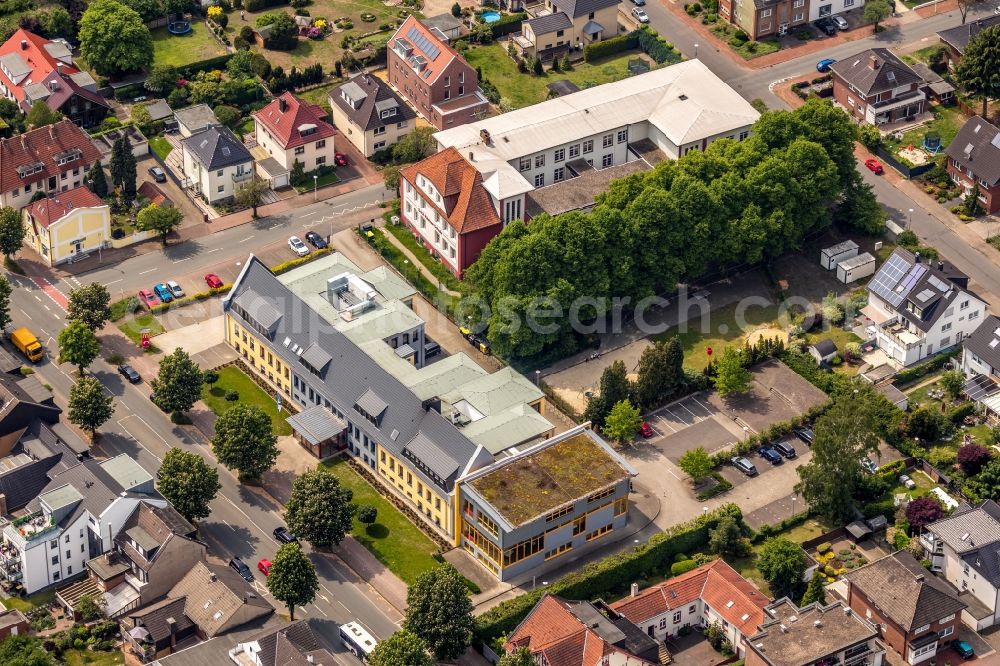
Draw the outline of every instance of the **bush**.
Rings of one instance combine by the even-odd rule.
[[[893,383],[896,387],[906,384],[938,370],[942,368],[956,353],[954,350],[949,349],[936,355],[923,363],[903,370],[896,374]],[[904,234],[900,234],[901,239]]]
[[[233,389],[225,391],[225,400],[231,402],[235,402],[239,400],[239,392]]]
[[[686,560],[672,564],[670,569],[672,576],[677,576],[697,568],[698,564],[693,560]]]
[[[630,35],[620,35],[609,39],[589,44],[584,47],[584,61],[588,63],[634,48],[634,41]]]
[[[823,542],[817,546],[817,552],[822,555],[826,553],[832,549],[832,544],[828,542]]]
[[[243,0],[244,7],[246,11],[253,12],[259,11],[263,9],[280,5],[285,4],[284,0]]]
[[[496,39],[508,34],[520,31],[522,22],[527,18],[527,14],[523,12],[503,15],[497,22],[490,24],[490,28],[493,38]]]
[[[947,414],[947,418],[955,425],[961,425],[965,418],[974,414],[975,412],[975,402],[967,401],[951,409]]]

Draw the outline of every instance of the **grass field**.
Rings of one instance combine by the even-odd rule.
[[[3,605],[8,609],[13,609],[20,610],[23,614],[40,607],[45,606],[54,602],[55,598],[55,589],[50,589],[27,597],[13,597],[2,600]]]
[[[778,307],[774,305],[749,307],[742,313],[742,321],[738,321],[737,312],[737,305],[733,304],[713,311],[702,320],[696,316],[697,310],[692,310],[692,319],[687,322],[686,331],[679,331],[676,326],[654,338],[659,339],[668,339],[676,336],[680,338],[685,354],[684,365],[699,371],[708,365],[709,357],[706,349],[711,347],[714,356],[720,354],[726,346],[742,346],[745,334],[751,330],[775,323],[778,316]]]
[[[369,504],[376,507],[378,512],[377,521],[368,529],[354,518],[353,534],[380,561],[407,584],[412,585],[420,574],[437,566],[438,562],[432,557],[436,549],[432,541],[340,457],[321,463],[321,467],[334,474],[344,486],[352,490],[354,504]]]
[[[741,575],[755,583],[758,588],[767,595],[772,596],[769,586],[756,566],[757,557],[761,550],[763,542],[753,545],[751,553],[748,557],[727,560]],[[810,518],[803,523],[788,529],[776,535],[798,543],[818,537],[832,530],[834,526],[823,523],[816,519]]]
[[[275,399],[258,386],[253,380],[238,368],[234,366],[230,366],[219,369],[219,381],[211,387],[203,385],[202,394],[202,399],[206,404],[216,415],[220,415],[236,404],[246,404],[258,407],[268,414],[272,422],[272,429],[275,434],[281,436],[289,435],[293,432],[286,420],[288,413],[285,409],[279,415]],[[239,395],[239,401],[226,401],[225,396],[229,390],[235,390]]]
[[[161,160],[165,160],[174,147],[164,137],[158,136],[154,136],[149,138],[149,146]]]
[[[131,341],[137,345],[141,345],[141,333],[143,329],[148,328],[151,336],[156,336],[166,331],[156,317],[147,313],[119,322],[117,326]]]
[[[890,135],[884,138],[886,149],[890,152],[894,152],[899,149],[912,145],[916,147],[922,146],[926,134],[934,133],[940,136],[942,149],[946,148],[954,138],[965,122],[966,118],[956,107],[939,107],[934,107],[935,119],[924,125],[904,133],[901,141],[894,141]]]
[[[105,652],[98,652],[81,649],[73,649],[63,652],[63,660],[67,666],[117,666],[125,663],[124,657],[121,651]]]
[[[320,106],[327,110],[329,109],[329,92],[342,83],[340,80],[332,83],[316,87],[316,88],[300,93],[296,93],[298,97],[306,101]]]
[[[151,31],[153,43],[153,66],[166,65],[182,68],[188,64],[219,56],[226,55],[226,50],[213,36],[204,23],[192,22],[192,31],[185,35],[172,35],[164,28],[158,28]]]

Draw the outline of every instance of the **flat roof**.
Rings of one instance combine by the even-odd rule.
[[[874,627],[839,601],[824,607],[817,604],[812,604],[801,609],[785,598],[766,607],[765,611],[772,619],[762,625],[762,632],[746,639],[749,647],[774,666],[801,666],[812,663],[856,644],[877,637]]]
[[[635,159],[626,163],[601,169],[591,169],[577,176],[532,191],[527,194],[527,213],[533,217],[543,212],[551,215],[555,215],[592,206],[595,202],[595,195],[606,191],[612,180],[648,170],[652,166],[642,159]]]

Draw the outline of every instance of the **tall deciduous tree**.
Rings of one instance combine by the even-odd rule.
[[[180,225],[183,220],[183,214],[178,208],[171,206],[160,206],[155,203],[151,203],[137,213],[137,221],[139,229],[145,231],[155,231],[160,238],[163,245],[167,245],[169,234]]]
[[[966,22],[969,10],[983,1],[984,0],[957,0],[958,7],[960,12],[962,22],[963,26]]]
[[[438,660],[453,660],[462,655],[470,643],[474,626],[471,599],[458,571],[451,564],[444,564],[420,575],[408,591],[406,616],[403,628],[424,640]]]
[[[4,254],[5,258],[9,258],[18,252],[22,245],[25,237],[25,226],[19,211],[10,207],[2,207],[0,210],[0,251]]]
[[[433,666],[426,643],[419,637],[408,631],[400,630],[392,634],[388,639],[378,643],[368,659],[369,666]]]
[[[723,396],[746,393],[752,388],[753,376],[745,366],[745,357],[741,350],[731,347],[726,347],[715,363],[715,372],[714,383],[717,391]]]
[[[891,8],[887,0],[871,0],[865,3],[863,15],[864,20],[873,24],[873,32],[878,34],[879,28],[879,23],[889,17],[892,12]]]
[[[110,294],[107,288],[100,283],[93,282],[88,285],[71,290],[68,299],[67,315],[69,319],[81,321],[94,331],[102,329],[111,316],[110,307]]]
[[[87,182],[92,192],[100,198],[104,198],[108,196],[109,188],[106,176],[103,168],[100,162],[96,161],[87,174]]]
[[[169,94],[176,86],[179,79],[178,73],[174,67],[169,65],[157,65],[151,69],[144,84],[146,89],[159,94]]]
[[[45,100],[38,100],[31,105],[26,117],[26,123],[30,129],[35,129],[47,126],[55,123],[62,119],[62,114],[58,111],[50,109]]]
[[[660,401],[673,395],[683,383],[685,378],[683,368],[683,349],[679,339],[675,336],[667,340],[656,341],[644,350],[639,361],[635,392],[637,400],[646,408],[650,408]]]
[[[709,476],[713,471],[715,467],[711,457],[704,448],[700,446],[693,449],[690,449],[683,454],[678,461],[678,466],[694,480],[698,480]]]
[[[235,199],[238,204],[242,206],[252,208],[252,218],[257,218],[257,209],[263,203],[265,195],[270,187],[263,181],[258,179],[254,176],[235,192]]]
[[[873,187],[865,182],[859,180],[856,184],[847,187],[844,192],[844,198],[838,210],[838,218],[844,223],[867,234],[874,235],[881,234],[884,229],[887,216],[885,210],[876,198]]]
[[[613,440],[622,443],[633,440],[640,430],[642,419],[641,413],[638,407],[634,407],[626,398],[615,404],[606,418],[603,428],[603,433]]]
[[[203,378],[202,372],[190,357],[184,350],[177,348],[174,352],[167,356],[161,361],[157,378],[151,380],[151,386],[156,396],[156,402],[164,410],[173,413],[178,413],[188,411],[200,397]]]
[[[934,497],[925,497],[915,499],[908,504],[906,508],[906,517],[914,534],[919,534],[923,528],[929,524],[941,519],[946,514],[940,503]]]
[[[603,370],[600,380],[598,392],[589,399],[584,417],[599,426],[603,424],[605,418],[615,404],[622,400],[629,398],[632,392],[632,385],[628,378],[624,362],[616,361]]]
[[[221,488],[217,469],[209,465],[201,456],[175,447],[169,450],[162,460],[157,477],[157,489],[185,519],[192,521],[207,517],[211,512],[209,505]]]
[[[41,639],[26,634],[10,636],[0,643],[0,662],[6,666],[53,666],[55,662],[52,656],[45,650]]]
[[[68,417],[71,422],[87,432],[92,441],[98,428],[110,419],[114,411],[113,400],[112,396],[106,393],[103,386],[96,378],[89,376],[80,378],[72,387],[69,394],[69,406]]]
[[[969,42],[955,71],[957,82],[969,94],[982,100],[982,108],[981,115],[988,120],[988,99],[993,98],[1000,98],[1000,25],[993,25],[977,32]]]
[[[774,598],[780,598],[784,596],[794,597],[796,589],[800,586],[806,567],[805,553],[800,545],[784,537],[774,537],[766,540],[763,545],[757,560],[757,567],[771,588]]]
[[[314,565],[296,543],[289,543],[281,546],[273,559],[267,582],[268,589],[275,598],[285,604],[293,621],[295,608],[312,602],[319,589],[319,582]]]
[[[112,147],[112,153],[110,163],[110,171],[113,186],[118,189],[122,197],[129,203],[136,197],[136,162],[128,139],[124,134],[115,141]]]
[[[220,463],[231,469],[236,470],[241,481],[258,481],[265,472],[271,468],[278,456],[277,439],[272,430],[270,417],[256,406],[237,403],[221,415],[216,422],[214,435],[212,439],[213,451]]]
[[[351,502],[353,495],[351,490],[341,485],[337,477],[321,469],[317,469],[300,475],[293,482],[291,495],[285,510],[285,521],[291,531],[317,548],[326,548],[332,545],[338,545],[351,528],[353,508]]]
[[[956,400],[960,397],[965,379],[964,375],[961,370],[952,370],[943,373],[939,381],[946,393],[951,400]]]
[[[96,72],[103,76],[115,76],[149,67],[153,59],[152,38],[140,15],[133,9],[114,0],[97,0],[90,3],[79,22],[79,35],[81,55]]]
[[[408,134],[392,147],[393,159],[398,163],[407,163],[419,161],[436,151],[436,142],[433,137],[434,129],[429,127],[419,127]]]
[[[711,552],[726,557],[737,557],[745,555],[749,549],[749,545],[738,520],[729,514],[721,518],[714,529],[709,530],[709,548]]]
[[[87,367],[96,359],[100,351],[100,343],[93,331],[84,322],[73,320],[59,333],[58,340],[61,361],[76,365],[81,376]]]
[[[11,324],[10,309],[10,297],[12,292],[12,288],[10,283],[6,276],[0,275],[0,330],[4,330]]]

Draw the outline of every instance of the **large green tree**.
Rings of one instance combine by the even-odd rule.
[[[105,172],[100,162],[97,160],[88,172],[87,177],[87,182],[92,192],[100,198],[104,198],[108,196],[109,188]]]
[[[378,643],[368,659],[369,666],[433,666],[426,643],[419,637],[407,630],[398,630],[387,639]]]
[[[823,574],[818,571],[816,571],[810,580],[799,606],[804,607],[812,603],[817,603],[825,606],[826,600],[823,578]]]
[[[645,349],[640,357],[635,390],[636,397],[640,404],[647,408],[653,407],[657,403],[675,394],[684,385],[685,377],[683,367],[683,348],[678,337],[674,336],[667,340],[656,341]]]
[[[621,401],[629,398],[632,393],[632,386],[627,376],[627,371],[623,361],[616,361],[603,370],[600,380],[598,392],[589,399],[585,412],[584,418],[591,421],[596,425],[601,426],[614,405]]]
[[[288,527],[296,536],[307,541],[317,548],[326,548],[332,545],[338,545],[350,530],[352,525],[353,508],[351,502],[353,495],[351,490],[341,485],[337,477],[321,469],[317,469],[300,475],[293,481],[291,494],[285,509],[285,520]]]
[[[732,347],[726,347],[714,365],[715,370],[714,385],[719,394],[723,396],[746,393],[752,389],[753,376],[746,367],[746,360],[742,350]]]
[[[888,0],[869,0],[865,5],[863,15],[864,20],[873,24],[873,32],[878,33],[880,23],[891,15],[892,11],[890,6]]]
[[[392,147],[391,151],[394,160],[398,163],[409,163],[421,160],[436,151],[437,144],[433,136],[435,130],[431,127],[418,127],[409,133]]]
[[[30,129],[35,129],[47,126],[55,123],[62,119],[62,115],[59,111],[50,109],[47,103],[43,100],[38,100],[31,105],[26,117],[26,123]]]
[[[632,405],[628,399],[620,401],[614,405],[605,420],[603,431],[609,438],[620,443],[632,441],[639,432],[642,422],[642,416],[639,408]]]
[[[438,660],[454,660],[464,653],[471,641],[474,622],[472,615],[473,606],[467,589],[458,571],[450,564],[443,564],[420,575],[408,591],[406,616],[403,628],[424,640]]]
[[[84,376],[77,380],[70,390],[68,404],[68,418],[70,422],[84,430],[93,441],[97,429],[111,418],[114,412],[113,399],[111,395],[106,392],[99,380],[90,376]]]
[[[177,82],[180,78],[175,68],[169,65],[156,65],[150,71],[144,83],[144,87],[152,92],[160,94],[167,95],[176,87]]]
[[[955,71],[957,82],[967,93],[982,100],[982,116],[988,120],[988,99],[1000,98],[1000,25],[994,25],[978,31],[970,40]]]
[[[4,255],[8,259],[19,251],[23,243],[25,236],[25,226],[19,211],[10,207],[2,207],[0,210],[0,250]]]
[[[990,499],[995,500],[1000,500],[1000,457],[994,457],[982,467],[979,473],[967,481],[966,488],[978,498],[982,500]]]
[[[268,184],[262,180],[259,180],[254,176],[235,191],[235,199],[238,204],[242,206],[251,208],[253,218],[257,218],[257,210],[259,206],[263,204],[265,196],[269,189]]]
[[[44,649],[41,639],[26,634],[10,636],[0,643],[0,664],[7,666],[54,666],[56,660]]]
[[[197,365],[184,350],[177,348],[174,352],[164,357],[159,366],[158,376],[151,381],[151,386],[156,397],[156,403],[164,410],[171,413],[187,412],[201,396],[203,373]]]
[[[678,461],[678,466],[694,480],[699,480],[709,476],[714,471],[715,467],[711,457],[703,446],[699,446],[685,452]]]
[[[100,342],[92,330],[83,321],[71,320],[58,336],[58,341],[61,361],[76,365],[81,376],[87,367],[96,359],[100,351]]]
[[[715,528],[709,530],[709,550],[713,553],[726,557],[739,557],[745,555],[749,550],[749,546],[740,523],[734,516],[726,515],[719,520]]]
[[[155,203],[151,203],[140,211],[137,216],[138,228],[144,231],[153,231],[157,233],[163,245],[167,245],[169,234],[175,229],[179,227],[183,220],[183,214],[180,209],[173,206],[160,206]]]
[[[153,59],[152,38],[140,15],[134,9],[114,0],[97,0],[90,3],[79,22],[79,36],[81,56],[101,76],[115,76],[149,67]]]
[[[136,162],[128,139],[124,134],[113,143],[111,158],[109,167],[113,186],[117,188],[122,197],[129,203],[136,197]]]
[[[258,407],[241,403],[237,403],[217,418],[212,444],[213,451],[220,463],[237,472],[241,481],[258,481],[266,470],[270,470],[278,456],[277,439],[272,430],[270,417]]]
[[[305,605],[313,601],[319,589],[319,581],[314,565],[296,542],[281,545],[272,561],[272,565],[267,578],[267,587],[276,600],[283,602],[289,610],[290,618],[294,621],[295,607]]]
[[[209,505],[221,488],[217,469],[211,466],[199,455],[173,447],[167,453],[162,460],[157,477],[157,487],[159,491],[183,517],[191,522],[206,517],[212,513]]]
[[[81,321],[94,331],[102,329],[111,316],[110,307],[110,294],[107,288],[101,283],[93,282],[88,285],[71,290],[68,298],[67,317],[71,320]]]
[[[124,4],[130,7],[139,14],[144,22],[149,22],[164,16],[164,6],[162,0],[122,0]]]
[[[12,292],[12,288],[10,283],[6,276],[0,274],[0,330],[6,330],[11,323],[10,310],[10,297]]]
[[[511,653],[503,655],[498,663],[498,666],[536,666],[537,663],[529,650],[525,647],[521,647]]]
[[[884,230],[887,217],[885,210],[876,198],[873,187],[859,179],[857,183],[853,184],[845,189],[844,198],[838,209],[838,218],[847,225],[869,235],[879,235]]]
[[[766,540],[763,544],[757,559],[757,567],[771,588],[773,597],[778,598],[785,596],[793,597],[800,586],[806,567],[805,553],[800,545],[784,537],[773,537]]]

